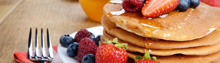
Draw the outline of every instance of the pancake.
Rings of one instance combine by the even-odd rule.
[[[109,18],[112,22],[116,23],[116,25],[125,30],[143,37],[153,38],[158,39],[170,40],[175,41],[187,41],[200,38],[205,36],[217,29],[220,25],[220,17],[219,19],[220,13],[220,8],[214,7],[212,7],[203,3],[202,3],[195,9],[189,8],[187,11],[183,12],[173,11],[166,15],[162,15],[164,16],[160,18],[147,18],[142,16],[141,13],[132,13],[126,12],[122,9],[122,5],[117,3],[107,3],[103,8],[103,14]]]
[[[220,30],[219,28],[215,31],[204,37],[199,39],[188,41],[181,41],[183,42],[178,41],[174,41],[160,40],[153,39],[142,37],[132,33],[128,32],[127,31],[115,26],[115,24],[113,22],[109,21],[107,17],[103,17],[101,23],[104,28],[104,29],[107,33],[124,41],[135,45],[139,45],[137,46],[153,49],[169,49],[186,48],[202,46],[206,46],[215,44],[219,42],[220,42],[219,35],[220,37]],[[128,38],[130,39],[127,39]],[[152,44],[149,44],[150,43]]]
[[[177,54],[190,55],[206,55],[215,53],[219,51],[220,51],[220,42],[218,43],[213,45],[207,46],[196,47],[192,48],[176,49],[163,50],[153,49],[148,49],[140,47],[139,46],[128,43],[128,48],[127,51],[137,52],[142,53],[146,53],[144,52],[149,50],[150,52],[150,54],[160,56],[169,56]],[[107,34],[104,30],[103,35],[101,38],[102,41],[105,41],[106,39],[111,40],[113,40],[114,36],[113,38],[112,36],[108,34]],[[128,42],[125,42],[119,39],[119,42],[122,43],[126,43]]]
[[[157,57],[157,61],[160,61],[160,63],[220,63],[219,59],[220,57],[220,52],[218,52],[213,54],[201,56],[189,56],[181,55],[167,56],[166,57],[156,56]],[[128,57],[133,58],[133,59],[137,56],[143,56],[143,54],[140,54],[127,51]]]
[[[157,56],[157,61],[160,61],[162,63],[219,63],[220,61],[219,60],[220,56],[220,52],[215,53],[210,55],[200,56],[190,56],[178,55],[165,57]],[[126,52],[128,53],[128,57],[134,58],[134,57],[138,55],[139,54],[137,54],[130,52]]]

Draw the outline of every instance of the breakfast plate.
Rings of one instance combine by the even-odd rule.
[[[75,58],[69,57],[66,52],[67,48],[61,46],[61,43],[60,45],[59,43],[58,47],[57,51],[58,49],[58,54],[61,59],[64,63],[78,63],[77,59]],[[87,30],[94,34],[96,36],[104,34],[103,33],[103,27],[102,26],[98,26],[96,27],[88,28]],[[78,32],[75,32],[69,35],[74,38],[76,33]]]

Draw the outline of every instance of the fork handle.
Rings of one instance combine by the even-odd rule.
[[[38,63],[48,63],[45,61],[39,60]]]

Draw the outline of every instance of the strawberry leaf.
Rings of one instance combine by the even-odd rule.
[[[118,39],[116,38],[114,38],[112,42],[113,43],[117,44],[118,43]]]
[[[121,47],[125,49],[127,49],[127,45],[129,44],[125,43],[118,43],[114,45],[116,46],[115,47],[119,48],[120,50]]]
[[[152,60],[155,60],[156,62],[156,57],[154,56],[153,55]]]
[[[115,44],[115,48],[116,47],[120,49],[121,47],[125,49],[127,49],[127,45],[129,44],[125,43],[119,43],[117,38],[115,38],[111,41],[112,40],[104,40],[106,41],[102,43],[106,44],[111,43]]]
[[[106,41],[102,43],[106,44],[111,43],[113,42],[109,40],[104,40]]]
[[[140,56],[136,56],[136,59],[134,59],[135,62],[142,59],[142,57]]]
[[[157,61],[157,63],[160,63],[160,61]]]
[[[146,53],[145,51],[144,58],[145,59],[149,59],[150,61],[150,58],[151,60],[150,55],[148,51]]]

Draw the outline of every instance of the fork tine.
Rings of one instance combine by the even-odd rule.
[[[48,61],[52,61],[53,57],[53,53],[52,46],[49,34],[49,30],[47,28],[47,48],[45,47],[44,36],[42,27],[41,29],[41,49],[38,47],[40,47],[38,41],[38,32],[36,27],[35,38],[35,51],[32,50],[32,37],[31,39],[32,35],[32,28],[30,28],[29,36],[28,41],[28,45],[27,52],[28,54],[27,55],[29,59],[33,61],[37,61],[41,63],[42,62]]]
[[[48,58],[49,56],[52,60],[53,56],[53,53],[51,41],[49,34],[48,27],[47,29],[47,46],[49,50],[48,52],[49,54]]]
[[[27,55],[30,60],[34,55],[33,56],[32,43],[32,28],[30,28],[30,29],[29,35],[28,42]]]
[[[44,38],[43,29],[41,27],[41,43],[42,53],[43,57],[48,57],[46,52],[45,47]]]
[[[39,52],[42,50],[39,50],[38,37],[37,29],[36,27],[35,38],[35,53],[38,60],[38,57],[41,57],[41,53]]]

